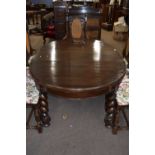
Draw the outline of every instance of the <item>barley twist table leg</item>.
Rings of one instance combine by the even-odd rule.
[[[48,113],[49,109],[48,108],[47,93],[44,89],[41,88],[41,90],[39,102],[40,102],[39,109],[41,122],[42,126],[46,127],[50,125],[50,121],[51,119]]]
[[[105,126],[108,127],[113,128],[114,126],[115,117],[116,111],[116,104],[117,106],[116,99],[116,95],[115,91],[116,93],[115,89],[110,92],[111,93],[106,94],[105,99],[105,111],[106,113],[104,121],[105,122]]]

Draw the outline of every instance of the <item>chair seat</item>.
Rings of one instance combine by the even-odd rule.
[[[118,105],[123,106],[129,105],[129,79],[128,70],[127,72],[119,86],[118,90],[116,94],[117,96],[116,97]]]
[[[39,96],[39,92],[36,86],[35,82],[32,77],[30,73],[29,67],[27,67],[26,70],[26,103],[29,104],[37,104],[38,102]]]

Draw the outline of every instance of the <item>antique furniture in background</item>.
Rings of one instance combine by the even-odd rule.
[[[100,4],[99,0],[62,0],[68,3],[67,4],[71,7],[75,7],[76,5],[76,7],[85,6],[90,6],[96,8],[100,8]]]
[[[118,41],[124,41],[128,39],[128,26],[125,21],[124,16],[120,17],[119,17],[117,22],[114,22],[113,29],[114,34],[113,35],[113,39],[117,40]]]
[[[46,42],[46,38],[55,39],[55,31],[54,18],[54,14],[55,13],[51,12],[49,13],[44,16],[43,15],[42,21],[42,25],[43,35],[44,45]]]
[[[110,31],[113,29],[113,25],[115,18],[116,13],[116,9],[118,6],[117,1],[118,0],[114,1],[114,4],[110,4],[110,1],[108,0],[103,0],[102,2],[102,6],[101,4],[103,10],[103,14],[102,27],[103,28]]]
[[[27,13],[27,22],[29,27],[30,33],[39,33],[43,34],[44,43],[45,45],[46,39],[46,38],[59,39],[63,39],[66,35],[71,30],[71,26],[75,31],[75,27],[72,27],[71,24],[74,20],[72,19],[76,18],[80,19],[81,25],[82,23],[82,28],[84,32],[84,34],[83,38],[86,39],[100,39],[101,35],[101,13],[100,9],[97,9],[93,7],[87,6],[70,6],[66,4],[68,3],[61,1],[55,1],[53,4],[53,12],[50,12],[44,9],[38,10],[28,10]],[[33,18],[29,18],[31,17],[31,12]],[[36,20],[33,20],[35,16]],[[69,28],[70,30],[67,29]]]
[[[26,11],[26,17],[30,32],[30,34],[42,34],[42,17],[48,12],[44,9],[40,9],[42,10],[34,10]]]
[[[118,17],[125,16],[125,17],[129,15],[129,1],[127,0],[120,0],[122,1],[116,0],[101,0],[101,5],[103,12],[102,24],[101,24],[103,29],[105,29],[111,31],[113,30],[113,25],[116,20],[117,22]]]
[[[124,62],[122,56],[111,47],[104,43],[98,40],[92,41],[86,41],[85,44],[73,44],[72,41],[65,40],[53,41],[43,47],[33,58],[30,65],[30,68],[32,75],[38,84],[44,88],[47,92],[52,94],[69,98],[84,98],[91,97],[99,95],[104,94],[106,95],[105,108],[106,113],[105,120],[105,125],[113,128],[115,124],[114,120],[116,112],[116,104],[115,100],[116,96],[116,91],[121,81],[125,74],[126,67]]]
[[[29,28],[30,34],[42,34],[43,26],[42,20],[43,16],[47,14],[52,11],[52,8],[47,8],[45,4],[37,4],[35,5],[27,5],[26,10],[26,20]]]

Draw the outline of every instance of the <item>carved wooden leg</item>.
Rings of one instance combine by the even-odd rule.
[[[46,127],[50,125],[50,120],[51,120],[49,115],[48,112],[48,105],[47,96],[47,92],[45,90],[41,89],[40,97],[39,102],[40,102],[39,105],[39,109],[41,122],[42,126]]]
[[[106,94],[105,99],[105,109],[106,113],[104,121],[105,122],[105,126],[108,127],[113,128],[114,126],[114,120],[115,116],[116,112],[115,114],[116,110],[116,104],[117,106],[116,99],[115,89],[110,92],[111,93]]]

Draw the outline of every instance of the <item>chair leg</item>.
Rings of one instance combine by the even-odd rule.
[[[31,111],[26,122],[26,128],[29,129],[31,128],[30,123],[29,125],[33,112],[34,112],[34,108],[32,107]]]
[[[41,119],[40,120],[39,108],[38,110],[39,106],[36,106],[34,112],[35,119],[37,123],[35,127],[38,131],[40,134],[42,132]]]
[[[125,119],[127,126],[128,129],[129,127],[129,123],[128,119],[124,110],[124,108],[122,108],[122,113]]]
[[[37,105],[33,105],[31,106],[32,108],[29,114],[28,118],[26,122],[26,128],[29,129],[37,129],[39,133],[42,133],[42,129],[40,117],[39,110],[38,111],[39,106]],[[32,117],[33,113],[34,114],[36,123],[36,125],[30,125],[30,121]]]
[[[117,106],[114,118],[114,125],[112,129],[112,133],[115,134],[117,134],[119,127],[120,117],[119,119],[120,114],[119,116],[120,112],[120,110],[118,104]]]
[[[125,107],[124,107],[117,105],[117,108],[116,113],[114,119],[114,125],[112,129],[112,133],[115,134],[117,134],[118,130],[129,129],[129,122],[126,114],[124,110]],[[123,116],[123,117],[125,120],[127,125],[125,126],[120,126],[120,112],[122,112]]]

